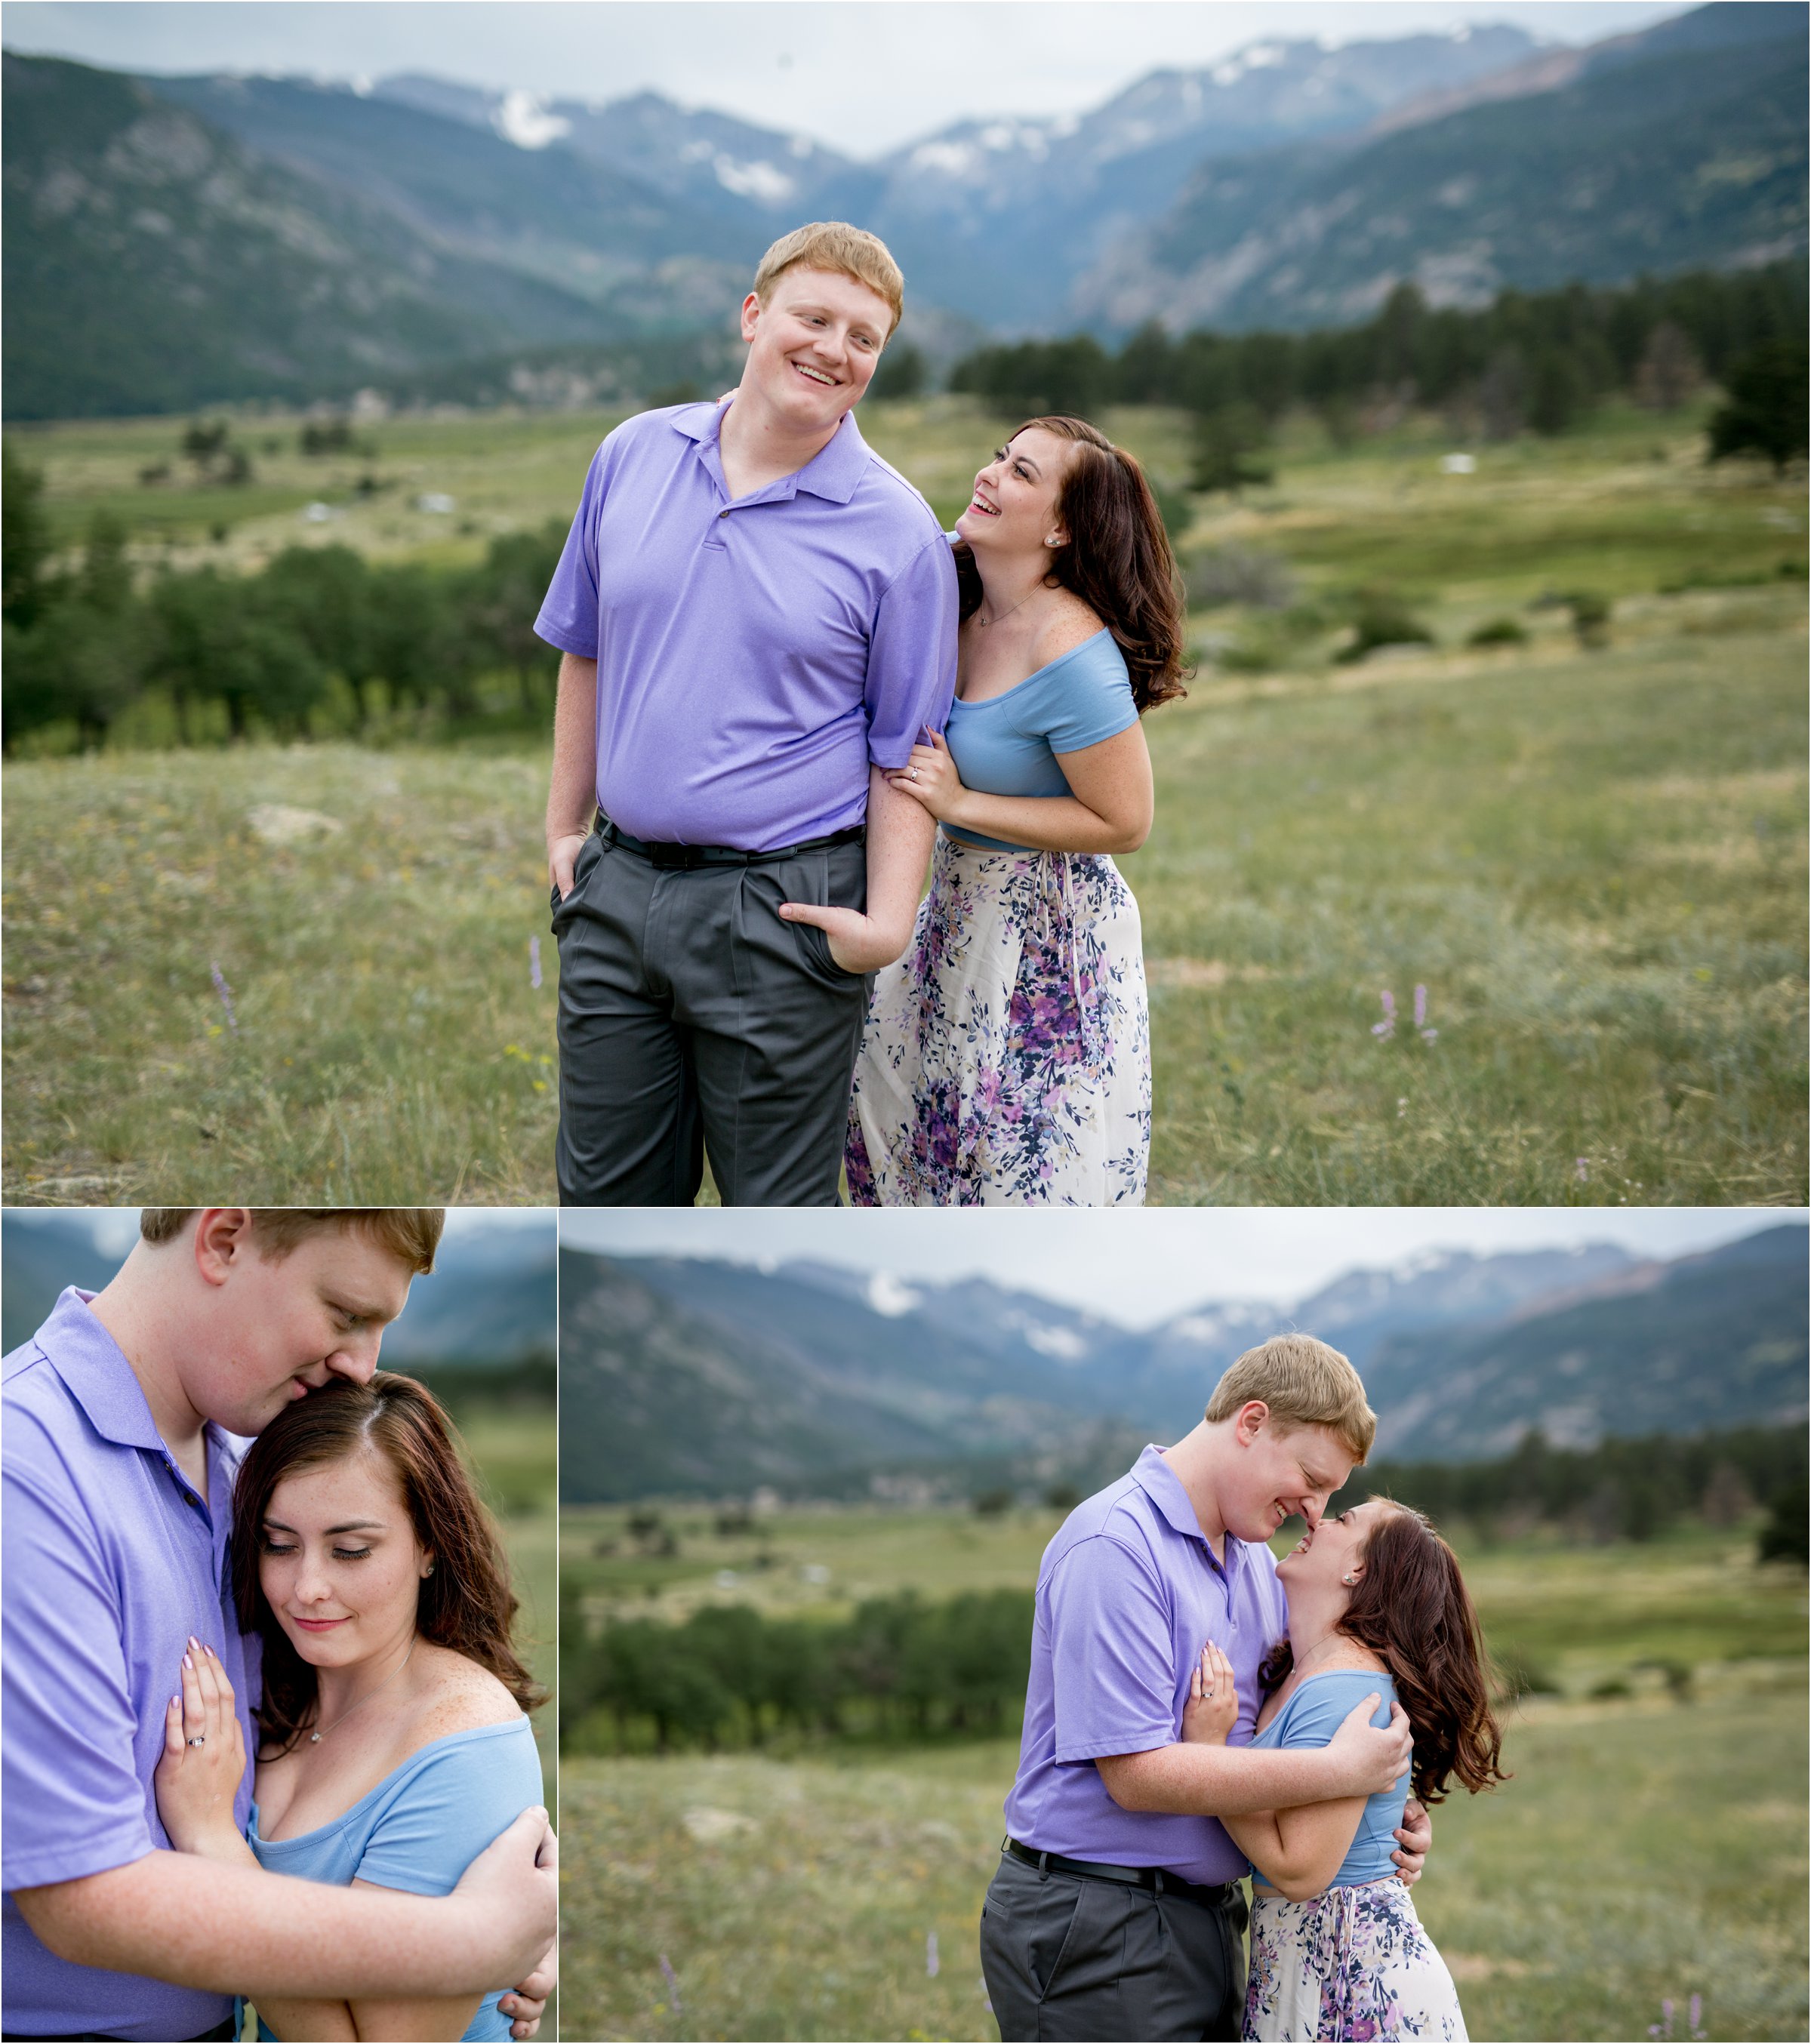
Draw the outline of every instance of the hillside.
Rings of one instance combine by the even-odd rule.
[[[1698,36],[1644,39],[1558,88],[1481,104],[1387,133],[1354,151],[1321,145],[1205,163],[1167,217],[1113,252],[1076,284],[1069,308],[1079,322],[1119,332],[1156,318],[1171,328],[1309,328],[1355,322],[1373,313],[1395,283],[1412,279],[1433,304],[1482,305],[1507,286],[1532,290],[1687,268],[1757,264],[1805,247],[1806,63],[1805,9],[1795,6],[1700,10],[1725,19],[1734,40],[1706,43],[1717,21],[1705,20]],[[1751,40],[1756,18],[1777,33]]]
[[[260,396],[298,400],[384,378],[413,363],[483,353],[528,333],[551,341],[596,332],[597,315],[580,298],[499,263],[433,242],[351,186],[333,186],[296,174],[130,79],[57,60],[7,56],[4,60],[5,382],[7,416],[17,418],[152,412]]]

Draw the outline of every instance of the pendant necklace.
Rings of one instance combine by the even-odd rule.
[[[319,1743],[326,1732],[329,1732],[363,1704],[372,1700],[398,1678],[408,1665],[418,1642],[418,1639],[413,1642],[403,1661],[394,1672],[375,1689],[339,1715],[331,1723],[312,1732],[310,1736],[310,1743]]]

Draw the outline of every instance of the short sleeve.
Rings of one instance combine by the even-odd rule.
[[[0,1659],[0,1708],[6,1729],[0,1781],[6,1809],[0,1881],[7,1892],[81,1878],[136,1862],[162,1842],[152,1827],[149,1786],[137,1774],[133,1750],[136,1725],[123,1646],[123,1618],[113,1576],[89,1515],[66,1489],[54,1447],[29,1416],[8,1410],[0,1545],[3,1551],[4,1654]]]
[[[1323,1677],[1304,1685],[1286,1706],[1284,1721],[1275,1743],[1279,1749],[1322,1748],[1328,1745],[1348,1715],[1367,1694],[1378,1693],[1382,1699],[1371,1722],[1382,1727],[1390,1723],[1391,1685],[1386,1676],[1355,1671],[1350,1674]]]
[[[1070,664],[1049,705],[1043,735],[1057,755],[1079,751],[1120,734],[1139,721],[1130,681],[1117,645],[1109,637],[1090,644]]]
[[[925,726],[940,732],[947,724],[955,682],[959,597],[954,559],[941,532],[933,532],[887,588],[878,607],[870,642],[864,693],[870,762],[884,769],[903,768]]]
[[[1055,1760],[1063,1764],[1151,1750],[1174,1742],[1178,1735],[1172,1628],[1167,1598],[1153,1562],[1113,1538],[1098,1536],[1080,1542],[1058,1563],[1049,1581],[1048,1612],[1055,1704]]]
[[[599,447],[589,469],[579,504],[554,575],[535,623],[536,636],[563,651],[591,659],[598,657],[599,582],[598,539],[601,501],[606,483],[609,444],[607,440]]]
[[[517,1736],[449,1740],[410,1773],[368,1835],[354,1878],[415,1894],[437,1896],[450,1892],[471,1862],[527,1808],[543,1800],[542,1783],[533,1739],[523,1727]]]

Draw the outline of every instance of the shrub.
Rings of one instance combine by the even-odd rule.
[[[1528,636],[1525,628],[1514,618],[1500,616],[1480,624],[1470,636],[1467,643],[1471,647],[1482,647],[1504,645],[1520,645],[1526,644]]]
[[[1344,664],[1362,660],[1375,650],[1386,646],[1435,643],[1432,631],[1413,616],[1400,597],[1388,590],[1371,590],[1359,592],[1353,615],[1354,639],[1336,656]]]

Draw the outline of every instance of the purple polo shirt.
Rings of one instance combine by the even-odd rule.
[[[1194,1883],[1217,1884],[1240,1879],[1248,1863],[1217,1819],[1124,1810],[1110,1798],[1094,1763],[1100,1757],[1146,1751],[1178,1742],[1193,1667],[1209,1636],[1225,1651],[1235,1670],[1240,1709],[1229,1742],[1249,1742],[1260,1701],[1256,1673],[1265,1650],[1286,1632],[1286,1607],[1268,1547],[1225,1537],[1225,1565],[1216,1560],[1182,1485],[1155,1447],[1148,1447],[1128,1475],[1076,1508],[1046,1550],[1040,1567],[1019,1772],[1005,1808],[1009,1835],[1034,1849],[1118,1865],[1160,1867]]]
[[[235,1689],[248,1742],[254,1676],[232,1607],[228,1547],[232,1485],[244,1443],[207,1426],[208,1497],[195,1494],[162,1442],[132,1366],[76,1289],[68,1289],[37,1335],[0,1361],[0,1582],[3,1582],[3,1742],[0,1855],[4,2029],[37,2036],[98,2032],[140,2039],[190,2038],[220,2024],[233,2011],[229,1998],[64,1961],[41,1945],[18,1911],[11,1891],[86,1877],[134,1862],[169,1842],[156,1815],[152,1776],[162,1749],[164,1712],[190,1632],[216,1647]],[[238,1821],[249,1815],[252,1787],[248,1769],[235,1801]]]
[[[629,834],[651,841],[771,850],[859,824],[866,815],[869,766],[903,767],[922,726],[943,728],[955,689],[958,594],[952,555],[932,513],[917,490],[866,447],[852,413],[805,468],[732,501],[724,480],[717,440],[723,411],[704,403],[636,415],[609,435],[594,458],[563,552],[534,629],[556,647],[598,662],[597,795],[602,810]]]

